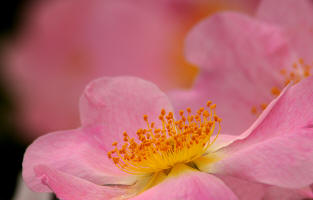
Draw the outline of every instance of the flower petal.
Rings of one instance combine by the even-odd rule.
[[[310,63],[312,61],[313,45],[313,39],[312,35],[313,29],[313,2],[309,0],[293,1],[295,0],[278,0],[274,1],[268,0],[263,0],[260,4],[256,16],[257,17],[267,22],[276,24],[284,28],[289,36],[291,43],[292,47],[296,49],[300,56]]]
[[[188,60],[202,68],[200,75],[194,86],[194,91],[188,92],[179,92],[171,95],[176,108],[181,109],[187,106],[197,109],[199,105],[203,105],[209,99],[217,104],[217,113],[223,120],[223,132],[230,134],[238,134],[246,129],[257,117],[251,113],[252,107],[271,101],[273,97],[270,91],[272,87],[281,85],[283,77],[279,75],[279,70],[293,61],[293,53],[288,46],[287,41],[279,28],[248,17],[244,15],[230,12],[224,12],[213,16],[203,21],[194,28],[186,39],[186,55]]]
[[[23,165],[23,177],[25,182],[33,191],[44,192],[50,191],[35,175],[34,168],[39,165],[46,165],[53,169],[59,170],[63,173],[66,173],[92,182],[101,185],[108,183],[123,183],[125,176],[113,163],[112,161],[107,158],[106,151],[96,139],[89,134],[80,129],[56,132],[41,137],[28,147],[24,156]]]
[[[105,130],[101,139],[106,145],[110,145],[115,141],[123,141],[123,132],[126,131],[129,136],[136,137],[136,131],[140,128],[146,128],[146,123],[143,119],[143,115],[147,115],[150,122],[155,120],[156,126],[160,125],[158,122],[158,117],[162,108],[169,112],[173,110],[168,98],[158,87],[151,83],[138,78],[130,77],[117,77],[115,78],[103,78],[93,81],[87,86],[83,95],[81,98],[80,105],[81,119],[83,126],[105,125]]]
[[[273,186],[271,186],[266,189],[265,197],[264,195],[264,200],[275,200],[279,199],[284,200],[299,200],[312,199],[313,197],[312,191],[309,191],[309,188],[299,189],[291,189],[281,188]]]
[[[255,68],[259,70],[258,72],[269,73],[265,70],[271,70],[284,66],[290,62],[290,56],[292,52],[290,50],[284,33],[277,27],[249,17],[245,15],[232,12],[222,12],[204,20],[194,27],[187,37],[185,52],[188,60],[202,68],[210,69],[219,68],[226,68],[230,69],[243,70],[251,79],[257,75]],[[233,67],[237,65],[237,69]]]
[[[226,176],[218,176],[237,196],[240,200],[252,200],[250,199],[257,200],[263,200],[263,199],[265,192],[265,186],[262,184],[252,182],[239,179],[234,177]]]
[[[236,200],[237,198],[229,188],[220,180],[216,177],[212,175],[206,173],[198,172],[187,172],[175,177],[168,178],[164,181],[148,190],[138,196],[131,199],[132,200],[146,200],[144,199],[155,200],[191,200],[207,199],[218,200]]]
[[[313,182],[313,117],[312,113],[313,107],[313,77],[310,77],[305,80],[286,90],[267,113],[266,117],[256,125],[253,128],[246,138],[239,139],[223,149],[219,153],[225,153],[225,157],[220,161],[211,166],[212,171],[219,173],[240,177],[243,179],[248,179],[287,188],[294,188],[305,187],[309,185]]]
[[[40,165],[35,168],[35,172],[37,176],[41,179],[42,183],[46,185],[54,191],[57,197],[63,200],[97,200],[110,199],[116,196],[120,196],[126,193],[127,189],[116,188],[116,187],[101,186],[80,178],[50,168],[45,165]]]

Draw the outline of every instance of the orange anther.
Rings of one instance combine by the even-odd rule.
[[[282,75],[286,75],[287,72],[286,69],[281,69],[280,72]]]
[[[251,113],[255,115],[257,114],[257,109],[254,105],[251,109]]]
[[[214,104],[210,106],[211,109],[215,109],[216,108],[216,104]]]
[[[191,108],[188,108],[186,109],[189,114],[191,113]]]
[[[141,170],[147,171],[149,173],[154,172],[154,163],[157,162],[155,165],[155,170],[159,170],[161,165],[161,169],[165,169],[174,164],[180,162],[190,162],[196,154],[202,155],[208,147],[210,143],[210,138],[214,128],[212,121],[203,117],[211,115],[209,111],[202,108],[198,109],[198,114],[194,115],[191,114],[191,109],[187,107],[188,117],[187,123],[183,111],[180,111],[181,119],[175,121],[173,112],[168,112],[167,116],[166,114],[162,109],[159,118],[162,122],[161,127],[155,127],[157,126],[155,122],[148,123],[148,116],[144,115],[144,119],[147,123],[147,128],[137,130],[137,140],[130,138],[126,132],[123,132],[124,139],[124,143],[121,148],[117,148],[117,142],[114,142],[115,149],[109,152],[108,153],[108,157],[113,160],[117,167],[128,173],[133,173],[135,174]],[[217,122],[221,121],[219,117],[214,114],[213,118]],[[188,150],[192,151],[192,153],[180,153]],[[215,104],[210,106],[215,108]],[[167,120],[163,120],[165,116]],[[161,162],[165,162],[164,166]]]
[[[278,96],[279,95],[281,91],[276,87],[272,87],[271,92],[274,96]]]
[[[184,115],[184,111],[182,110],[180,110],[179,113],[180,116],[183,116]]]
[[[264,103],[260,105],[261,109],[264,110],[266,109],[267,105],[268,104],[264,104]]]

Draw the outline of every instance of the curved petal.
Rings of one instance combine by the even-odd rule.
[[[268,0],[263,0],[260,4],[257,12],[256,17],[267,22],[276,24],[282,27],[284,27],[290,39],[292,47],[296,49],[300,56],[310,63],[312,61],[313,45],[313,39],[312,35],[313,29],[313,2],[309,0],[294,1],[292,0],[278,0],[274,1]]]
[[[305,187],[309,185],[313,182],[313,117],[312,113],[313,107],[313,77],[310,77],[305,80],[286,90],[280,97],[268,112],[264,119],[257,124],[246,138],[240,139],[220,150],[220,153],[224,153],[224,158],[210,167],[214,172],[230,175],[282,187],[293,188]]]
[[[117,196],[121,196],[127,193],[127,189],[116,188],[116,187],[101,186],[80,178],[50,168],[45,165],[40,165],[35,168],[35,172],[38,177],[42,182],[42,183],[46,185],[55,193],[57,197],[63,200],[97,200],[110,199]]]
[[[223,120],[223,132],[230,134],[238,134],[245,130],[257,117],[251,113],[252,107],[269,102],[273,99],[271,92],[271,88],[275,86],[280,86],[283,81],[283,77],[279,75],[279,70],[293,61],[293,53],[288,46],[287,41],[279,28],[248,17],[244,15],[228,12],[224,12],[213,16],[203,21],[194,28],[188,36],[186,40],[186,56],[189,61],[201,67],[202,71],[195,84],[193,92],[179,92],[172,95],[175,108],[181,109],[187,106],[196,109],[197,106],[202,105],[209,99],[217,104],[217,113]]]
[[[114,78],[101,78],[90,83],[86,88],[81,98],[80,103],[81,120],[84,127],[104,124],[105,130],[101,139],[105,144],[110,145],[115,141],[123,141],[123,132],[126,131],[129,136],[136,137],[136,131],[140,128],[144,128],[147,126],[145,121],[143,119],[143,115],[147,115],[150,122],[155,120],[156,126],[160,125],[158,118],[162,108],[169,112],[173,110],[168,98],[158,87],[151,83],[138,78],[130,77],[118,77]]]
[[[131,199],[132,200],[143,200],[147,199],[154,200],[191,200],[207,199],[214,200],[236,200],[237,198],[229,188],[220,180],[216,177],[212,175],[206,173],[194,171],[189,171],[172,177],[170,172],[169,178],[165,179],[164,181],[141,194]]]
[[[39,165],[46,165],[53,169],[59,170],[64,173],[69,174],[72,176],[79,177],[100,185],[107,183],[117,183],[115,182],[123,183],[125,176],[107,157],[106,151],[91,133],[87,133],[80,129],[51,133],[41,137],[28,147],[24,156],[23,165],[23,177],[25,182],[33,191],[43,192],[50,191],[46,186],[41,183],[40,179],[36,178],[34,171],[34,168]]]

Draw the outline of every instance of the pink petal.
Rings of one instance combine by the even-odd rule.
[[[313,128],[313,119],[312,115],[313,105],[313,77],[309,77],[296,85],[286,90],[275,103],[273,106],[266,111],[267,115],[255,125],[246,138],[238,140],[221,150],[226,155],[223,159],[212,166],[215,172],[239,177],[281,187],[294,188],[305,187],[309,185],[313,182]]]
[[[282,188],[271,186],[266,189],[266,194],[265,192],[264,200],[278,200],[276,199],[285,200],[303,200],[307,199],[308,200],[313,198],[312,192],[306,191],[308,189],[290,189]]]
[[[177,177],[172,177],[167,179],[161,183],[148,190],[144,192],[138,196],[131,199],[132,200],[147,200],[145,199],[154,200],[200,200],[204,199],[217,200],[236,200],[237,198],[229,188],[220,180],[216,177],[206,173],[198,172],[189,172],[181,175]]]
[[[50,191],[35,175],[34,168],[39,165],[46,165],[52,169],[59,170],[64,173],[90,181],[96,184],[102,185],[106,183],[113,183],[124,180],[123,175],[119,169],[107,157],[106,151],[94,135],[97,130],[95,129],[91,132],[86,132],[78,128],[77,130],[63,131],[52,133],[41,137],[28,147],[24,156],[23,165],[23,177],[25,182],[32,190],[42,192]]]
[[[301,200],[307,198],[312,198],[312,191],[310,191],[310,188],[294,189],[281,188],[279,187],[262,184],[243,180],[234,177],[226,176],[219,176],[220,179],[238,196],[240,200],[252,200],[250,199],[257,200],[293,200]]]
[[[263,200],[266,190],[265,186],[262,184],[252,182],[239,179],[234,177],[226,176],[219,176],[220,179],[235,193],[240,200]]]
[[[257,76],[250,70],[257,68],[260,72],[277,68],[282,67],[289,63],[291,53],[288,47],[287,41],[282,31],[277,27],[249,17],[245,15],[232,12],[223,12],[212,16],[204,20],[194,27],[187,37],[185,53],[188,60],[202,68],[210,69],[221,68],[233,69],[235,65],[239,70],[243,70],[251,78]]]
[[[276,24],[283,27],[287,33],[291,42],[292,47],[296,49],[300,56],[310,63],[312,61],[313,45],[313,36],[312,38],[313,30],[313,5],[312,1],[308,0],[295,1],[293,0],[278,0],[274,1],[268,0],[263,0],[260,4],[257,12],[256,17],[268,22]]]
[[[48,186],[52,190],[53,190],[57,197],[63,200],[97,200],[110,199],[116,196],[124,195],[127,190],[114,187],[103,186],[97,185],[93,183],[83,179],[50,168],[45,165],[40,165],[35,168],[35,172],[37,176],[41,179],[42,183]]]
[[[238,134],[246,129],[257,117],[251,113],[251,108],[270,101],[273,97],[270,91],[272,87],[281,85],[282,79],[278,72],[282,67],[286,67],[291,61],[294,61],[292,53],[282,32],[276,27],[251,18],[247,16],[230,12],[223,12],[215,15],[201,22],[191,31],[186,40],[186,55],[188,60],[202,68],[202,70],[195,84],[193,91],[187,92],[176,92],[171,95],[175,108],[180,109],[187,107],[191,107],[196,110],[200,106],[205,104],[208,99],[217,104],[217,113],[223,120],[223,124],[222,131],[228,134]]]
[[[86,88],[80,102],[81,119],[83,126],[103,125],[106,128],[100,140],[111,147],[111,144],[115,141],[123,141],[123,132],[126,130],[129,136],[136,137],[136,133],[139,128],[144,128],[147,126],[145,121],[143,119],[143,115],[148,115],[148,119],[150,122],[155,121],[157,126],[161,124],[159,124],[158,116],[163,108],[167,111],[172,111],[172,107],[167,96],[156,86],[151,83],[138,78],[130,77],[118,77],[114,78],[101,78],[90,83]]]

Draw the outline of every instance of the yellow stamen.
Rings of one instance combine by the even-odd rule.
[[[160,172],[163,170],[169,169],[178,164],[183,163],[188,163],[200,157],[206,153],[211,145],[215,142],[221,129],[221,120],[215,113],[216,105],[208,101],[207,106],[208,110],[201,108],[193,115],[190,108],[186,109],[188,114],[186,118],[183,111],[179,112],[181,120],[175,120],[172,112],[169,112],[166,116],[166,111],[162,108],[159,119],[162,123],[162,128],[157,128],[154,122],[149,123],[147,114],[143,117],[147,124],[147,129],[139,129],[137,132],[137,140],[128,136],[126,132],[123,133],[124,139],[124,143],[120,149],[117,148],[118,145],[116,141],[112,145],[116,148],[108,153],[108,158],[112,160],[116,166],[126,173],[139,175]],[[218,126],[218,131],[212,140],[212,138],[216,126]]]

